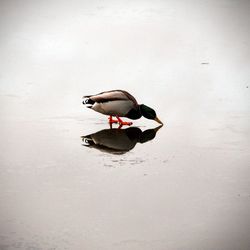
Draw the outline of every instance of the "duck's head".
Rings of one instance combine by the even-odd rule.
[[[151,108],[143,104],[141,104],[140,107],[141,112],[142,116],[146,117],[145,118],[154,120],[162,125],[163,125],[163,124],[157,116],[155,110],[154,110]]]

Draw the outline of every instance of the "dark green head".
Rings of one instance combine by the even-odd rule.
[[[140,105],[140,109],[142,116],[146,117],[145,118],[154,120],[161,124],[163,124],[158,118],[155,111],[151,108],[143,104]]]

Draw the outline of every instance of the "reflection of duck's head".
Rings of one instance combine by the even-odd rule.
[[[138,142],[143,143],[153,139],[155,137],[156,133],[162,126],[153,129],[149,129],[142,132],[141,128],[135,127],[131,127],[124,129],[105,129],[92,134],[86,136],[82,136],[82,145],[99,149],[99,150],[115,154],[121,154],[125,153],[133,148]]]

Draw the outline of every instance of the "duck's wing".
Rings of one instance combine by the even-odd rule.
[[[89,98],[93,101],[99,103],[101,103],[113,101],[129,100],[133,102],[135,104],[133,105],[138,105],[138,104],[135,98],[130,94],[126,91],[122,90],[110,90],[112,91],[107,91],[99,93],[99,94],[89,96],[85,96],[82,98]]]

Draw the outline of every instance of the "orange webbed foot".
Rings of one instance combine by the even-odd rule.
[[[120,122],[118,120],[114,120],[113,121],[112,116],[109,116],[108,120],[109,118],[109,123],[111,124]]]
[[[134,123],[130,122],[122,121],[120,117],[116,116],[117,119],[120,125],[120,126],[127,125],[129,126],[133,124]]]
[[[108,118],[110,126],[112,127],[112,124],[115,123],[119,123],[119,128],[120,128],[124,125],[128,125],[129,126],[133,124],[132,122],[121,121],[123,120],[118,116],[116,116],[117,120],[115,120],[111,117],[113,116],[109,116],[109,118]]]

